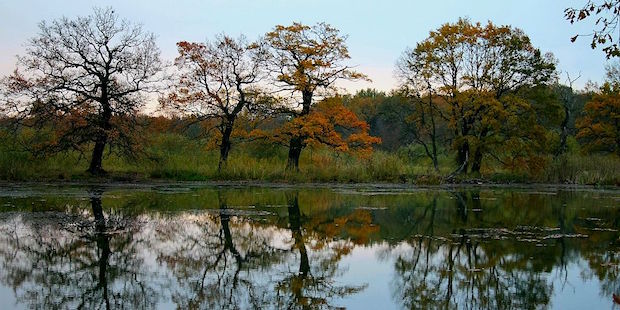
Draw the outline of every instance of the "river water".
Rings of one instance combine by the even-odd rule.
[[[279,187],[212,186],[193,184],[122,185],[38,185],[3,186],[0,191],[0,309],[254,309],[343,308],[358,309],[547,309],[616,309],[612,295],[620,293],[620,190],[545,188],[430,188],[418,189],[385,186]]]

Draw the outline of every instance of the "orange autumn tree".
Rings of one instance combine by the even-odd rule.
[[[342,62],[350,58],[345,42],[346,36],[340,35],[338,30],[325,23],[319,23],[309,27],[298,22],[288,26],[277,25],[274,30],[266,34],[263,42],[270,55],[267,68],[272,75],[275,85],[280,92],[289,94],[290,102],[280,110],[289,116],[291,121],[275,133],[280,140],[287,136],[289,140],[284,144],[289,147],[287,169],[299,170],[299,160],[302,150],[310,143],[324,143],[330,145],[337,145],[337,149],[346,149],[345,143],[337,138],[334,130],[329,130],[319,135],[318,128],[328,129],[336,124],[325,124],[324,121],[333,121],[332,116],[324,112],[314,113],[315,107],[314,98],[322,92],[334,90],[334,83],[338,80],[357,80],[367,78],[362,74],[356,72]],[[331,113],[339,113],[351,120],[343,108],[334,109]],[[360,124],[355,124],[356,129],[364,127]],[[348,139],[358,139],[359,136],[354,135]],[[354,145],[359,142],[351,141]]]
[[[583,117],[577,120],[576,124],[578,131],[576,137],[583,145],[584,151],[591,152],[603,152],[614,153],[620,156],[620,84],[608,82],[604,84],[599,93],[594,95],[592,99],[584,106]]]
[[[370,126],[349,109],[343,105],[342,97],[334,96],[323,100],[313,106],[313,110],[308,114],[296,117],[270,132],[255,130],[252,134],[256,137],[263,137],[268,138],[278,144],[290,147],[290,141],[298,138],[301,147],[325,145],[337,151],[353,154],[363,157],[370,156],[374,145],[381,142],[380,138],[370,136],[369,132]]]

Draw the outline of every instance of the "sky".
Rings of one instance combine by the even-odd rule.
[[[412,47],[427,37],[429,32],[445,23],[457,21],[459,17],[466,17],[475,22],[491,22],[501,25],[510,25],[523,29],[533,42],[543,53],[552,52],[559,61],[559,67],[564,80],[567,72],[573,77],[581,75],[574,86],[581,89],[589,80],[600,83],[604,79],[606,59],[603,51],[590,49],[589,38],[579,38],[575,44],[570,42],[571,35],[590,33],[594,26],[591,21],[571,25],[564,18],[564,9],[568,7],[581,7],[587,0],[491,0],[375,1],[359,0],[355,1],[335,0],[222,0],[208,1],[186,0],[163,1],[159,0],[122,0],[118,1],[58,0],[0,0],[0,76],[8,75],[15,69],[16,55],[24,54],[24,43],[38,33],[38,23],[43,20],[90,15],[94,7],[112,7],[121,17],[143,25],[145,30],[155,33],[164,59],[172,60],[176,55],[176,41],[202,41],[213,38],[218,32],[236,36],[243,34],[252,41],[270,30],[277,24],[288,25],[295,21],[310,24],[325,22],[335,27],[348,36],[347,43],[351,57],[349,64],[370,77],[371,82],[346,82],[339,85],[350,92],[369,87],[387,91],[397,86],[394,71],[395,62],[407,47]]]

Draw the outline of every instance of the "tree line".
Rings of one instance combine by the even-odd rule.
[[[183,128],[197,128],[219,152],[218,170],[225,169],[230,150],[239,141],[263,141],[287,147],[287,170],[298,171],[300,157],[304,149],[321,145],[362,157],[370,155],[375,147],[394,150],[412,145],[420,147],[438,172],[441,154],[454,154],[456,168],[449,176],[461,174],[479,174],[485,160],[491,160],[507,167],[534,171],[542,169],[550,157],[566,153],[571,135],[576,138],[586,151],[620,154],[619,102],[620,78],[618,65],[609,67],[606,82],[583,92],[573,91],[571,77],[562,85],[555,57],[536,48],[524,32],[516,27],[476,23],[467,19],[445,24],[430,32],[428,37],[405,51],[397,61],[395,71],[400,85],[388,94],[370,89],[351,95],[338,94],[337,81],[369,80],[346,63],[350,58],[345,35],[326,23],[279,25],[255,40],[221,34],[206,42],[177,42],[178,55],[171,66],[162,59],[153,34],[138,25],[122,19],[111,8],[95,9],[91,16],[40,22],[39,34],[28,41],[25,54],[18,57],[16,71],[2,79],[0,90],[0,111],[3,126],[18,131],[34,128],[27,140],[28,150],[40,156],[71,150],[90,157],[89,172],[96,175],[105,173],[102,163],[105,149],[130,157],[141,156],[145,131],[154,130],[163,118],[141,115],[148,101],[158,101],[158,111],[167,116],[163,131],[170,130],[175,122]]]

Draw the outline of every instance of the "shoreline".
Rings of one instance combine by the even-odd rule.
[[[97,187],[107,187],[117,189],[145,188],[166,186],[199,188],[214,187],[229,188],[246,187],[263,188],[284,189],[291,188],[344,189],[390,191],[444,190],[459,189],[537,189],[558,190],[585,191],[590,190],[620,192],[620,186],[608,185],[569,184],[555,183],[506,183],[474,182],[452,183],[433,185],[406,183],[377,182],[365,183],[319,182],[281,182],[246,180],[238,181],[186,181],[160,180],[154,179],[123,181],[108,179],[99,179],[95,180],[69,180],[12,181],[0,180],[0,188],[4,189],[11,188],[44,186],[55,187],[73,186],[80,187],[92,186]]]

